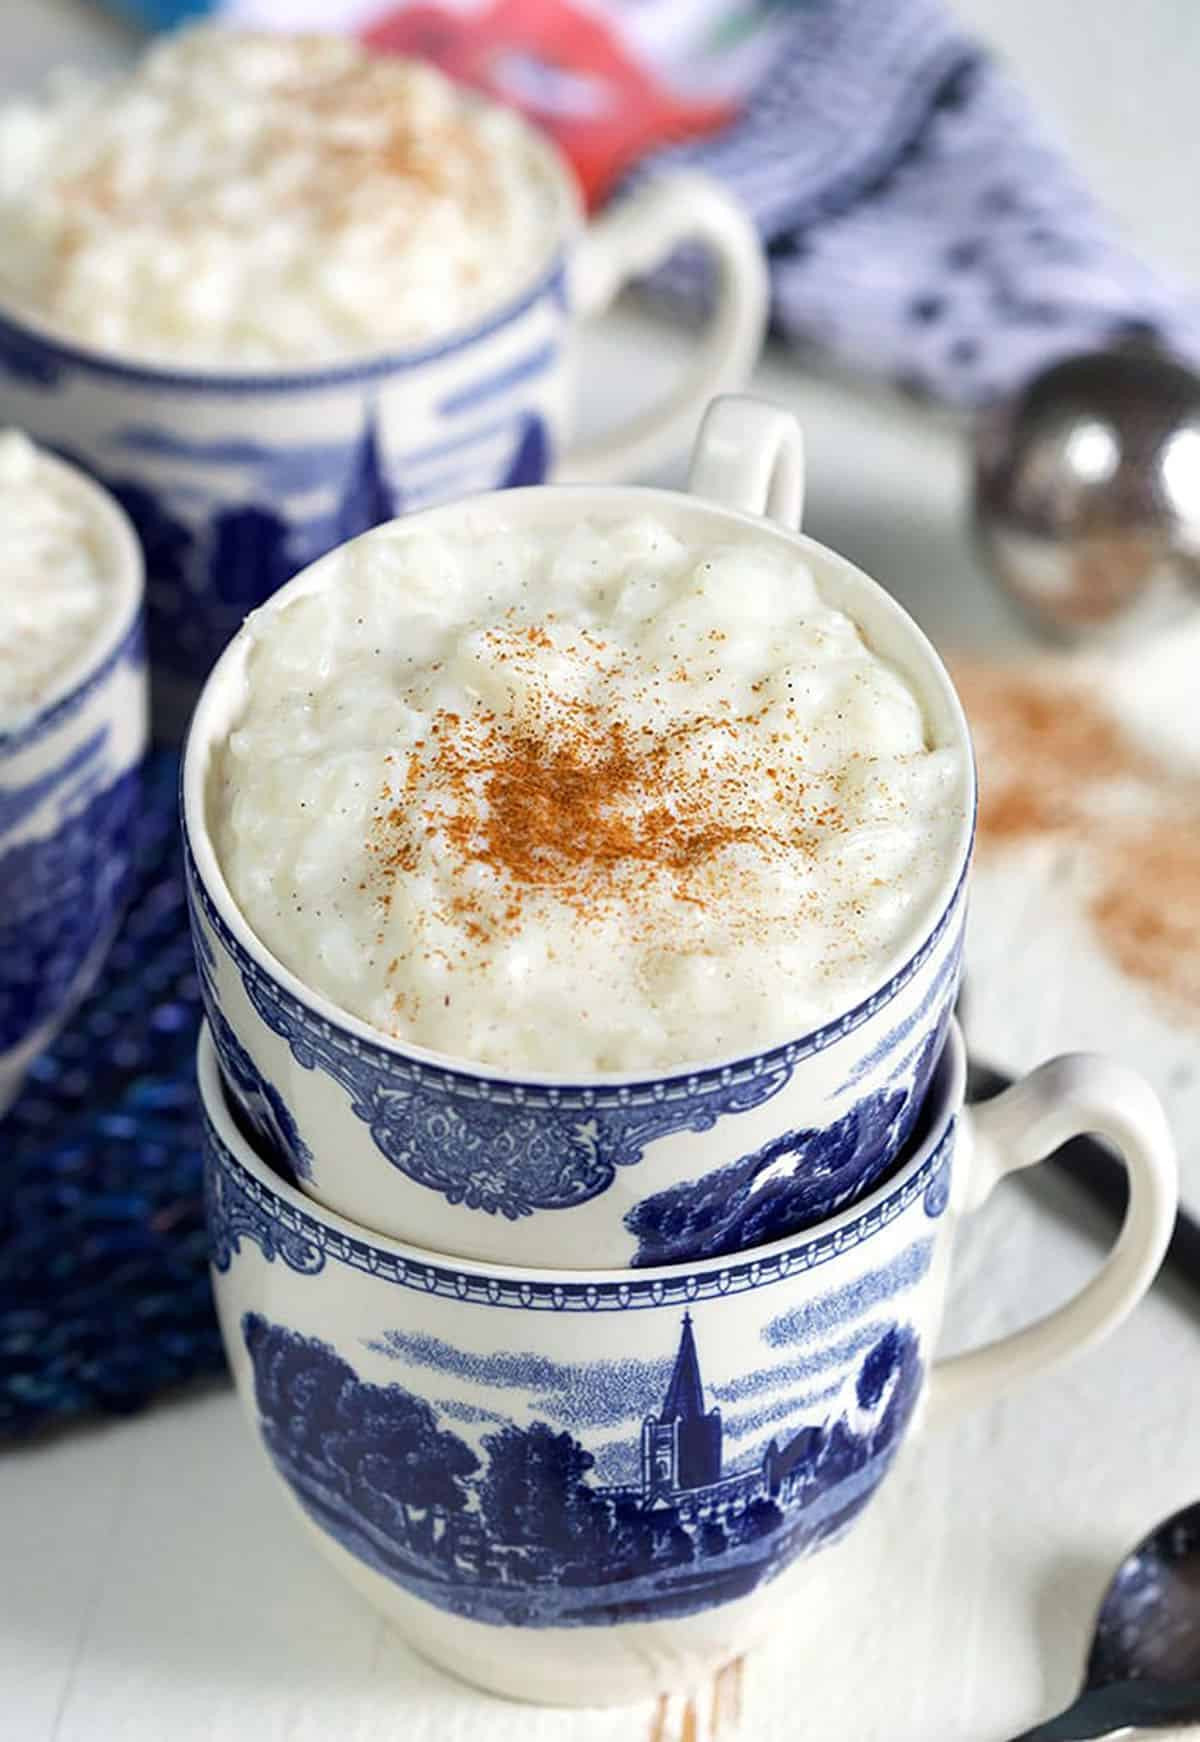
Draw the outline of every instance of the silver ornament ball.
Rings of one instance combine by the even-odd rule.
[[[1200,604],[1200,375],[1149,346],[1133,344],[1064,360],[1036,376],[1012,398],[981,413],[975,429],[974,523],[983,556],[1001,583],[1041,625],[1068,639],[1163,625]]]

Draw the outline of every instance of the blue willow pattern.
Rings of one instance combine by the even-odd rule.
[[[570,1208],[596,1198],[611,1186],[617,1170],[639,1164],[650,1144],[673,1133],[710,1131],[719,1119],[762,1106],[788,1084],[797,1060],[832,1044],[890,1001],[934,951],[957,914],[957,890],[937,927],[901,972],[871,1000],[807,1038],[738,1064],[655,1081],[609,1087],[522,1085],[458,1072],[405,1057],[320,1016],[284,989],[236,939],[203,889],[189,853],[189,891],[198,938],[207,926],[234,966],[255,1012],[304,1070],[322,1071],[339,1083],[385,1159],[412,1180],[443,1195],[448,1203],[513,1220],[541,1211]],[[910,1087],[900,1107],[891,1102],[864,1124],[877,1133],[912,1115],[920,1096]],[[228,1075],[236,1078],[237,1066],[217,1024],[215,1038]],[[839,1126],[828,1134],[829,1155],[842,1155],[847,1135]],[[947,998],[950,970],[942,970],[938,979]],[[932,1068],[934,1052],[919,1065],[917,1075]],[[810,1149],[821,1134],[808,1133]],[[860,1143],[862,1166],[870,1166]]]
[[[370,1243],[265,1189],[235,1159],[211,1125],[205,1125],[205,1190],[214,1266],[226,1273],[246,1238],[256,1243],[269,1263],[278,1257],[299,1274],[317,1274],[329,1260],[414,1291],[495,1307],[556,1312],[603,1312],[654,1309],[673,1302],[682,1305],[771,1286],[798,1269],[811,1270],[835,1259],[872,1236],[921,1197],[927,1220],[939,1219],[947,1207],[956,1128],[952,1123],[938,1145],[906,1183],[832,1231],[815,1230],[780,1250],[748,1254],[719,1268],[690,1273],[681,1267],[667,1276],[632,1273],[616,1282],[504,1280],[469,1267],[453,1268]]]
[[[523,1090],[515,1085],[426,1066],[359,1042],[351,1033],[317,1017],[287,995],[238,944],[206,898],[191,867],[190,896],[207,924],[236,964],[249,1000],[268,1028],[285,1041],[299,1066],[327,1073],[348,1092],[354,1113],[368,1125],[383,1157],[413,1180],[443,1194],[448,1202],[515,1220],[539,1210],[568,1208],[598,1196],[609,1187],[618,1168],[637,1164],[651,1142],[673,1132],[709,1130],[720,1117],[758,1106],[778,1093],[791,1076],[791,1065],[781,1057],[756,1070],[715,1072],[706,1078],[617,1090]],[[219,1022],[213,1032],[227,1075],[237,1078],[237,1060],[226,1049],[227,1025]],[[209,1014],[216,1013],[216,998],[209,994]]]

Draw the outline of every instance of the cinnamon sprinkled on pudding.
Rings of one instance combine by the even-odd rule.
[[[546,150],[515,114],[470,98],[429,65],[371,55],[348,37],[313,34],[279,35],[204,25],[173,33],[150,48],[131,73],[105,82],[60,77],[40,100],[16,99],[0,105],[0,295],[86,343],[125,355],[226,368],[274,364],[308,365],[421,342],[461,327],[518,293],[551,254],[568,202]]]
[[[467,719],[442,711],[433,718],[430,741],[414,744],[406,778],[406,799],[425,784],[434,794],[423,807],[392,803],[386,787],[369,847],[384,878],[416,866],[422,838],[442,835],[462,866],[479,865],[510,885],[511,899],[501,915],[506,924],[520,919],[524,894],[546,891],[585,919],[602,906],[620,905],[635,924],[651,876],[667,878],[676,899],[699,904],[722,899],[732,923],[748,922],[720,875],[718,861],[727,849],[742,845],[764,860],[811,853],[846,825],[840,806],[827,798],[809,805],[802,778],[782,779],[772,749],[745,748],[742,741],[758,722],[756,713],[740,719],[698,716],[658,733],[646,724],[636,730],[595,703],[571,702],[550,707],[542,696],[528,718],[505,719],[482,709]],[[777,821],[762,820],[761,782],[771,782]],[[482,900],[456,894],[454,912],[486,911]],[[703,745],[699,767],[687,752]]]
[[[563,1071],[651,1070],[797,1037],[866,994],[915,946],[961,848],[968,773],[960,750],[937,742],[909,685],[819,593],[809,570],[786,550],[755,545],[690,547],[649,518],[452,537],[385,527],[341,552],[315,590],[251,620],[245,703],[215,763],[209,806],[219,858],[234,897],[266,945],[310,986],[385,1032],[480,1063]]]

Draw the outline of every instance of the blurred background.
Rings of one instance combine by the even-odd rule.
[[[1070,0],[953,0],[948,10],[1013,68],[1028,95],[1060,133],[1075,162],[1133,242],[1165,266],[1200,281],[1200,230],[1189,216],[1194,194],[1195,84],[1200,58],[1200,13],[1184,0],[1145,0],[1136,10],[1136,41],[1132,43],[1130,9],[1119,0],[1092,0],[1085,10]],[[176,5],[173,0],[95,0],[1,0],[0,15],[4,28],[3,75],[8,88],[22,88],[59,61],[84,59],[97,67],[127,64],[141,25],[161,17],[200,12],[199,4]],[[294,15],[308,27],[320,27],[324,8],[299,0]]]

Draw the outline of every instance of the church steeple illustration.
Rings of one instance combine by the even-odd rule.
[[[660,1415],[645,1418],[642,1434],[642,1488],[647,1501],[682,1490],[702,1488],[719,1481],[721,1466],[721,1420],[719,1408],[705,1413],[702,1381],[691,1316],[685,1311],[676,1359]]]
[[[397,516],[402,508],[398,493],[389,484],[384,465],[375,409],[371,407],[361,434],[352,451],[343,490],[335,510],[336,543],[343,542]]]

